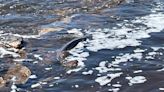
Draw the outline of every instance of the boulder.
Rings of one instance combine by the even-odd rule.
[[[14,82],[16,84],[25,84],[29,78],[29,77],[31,74],[31,72],[29,68],[25,66],[18,64],[11,66],[8,70],[6,74],[4,76],[4,80],[6,80],[6,82]]]

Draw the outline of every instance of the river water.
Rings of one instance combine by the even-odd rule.
[[[25,48],[25,56],[20,58],[14,57],[15,58],[3,57],[4,53],[2,47],[0,50],[0,61],[1,65],[15,62],[20,63],[30,68],[32,74],[27,82],[22,85],[16,85],[16,90],[22,92],[160,92],[164,91],[164,52],[164,0],[124,0],[120,3],[111,3],[111,0],[0,0],[0,35],[2,36],[6,34],[23,37],[26,43]],[[68,60],[78,60],[78,67],[74,69],[69,69],[62,66],[56,58],[56,52],[69,41],[75,38],[81,37],[87,35],[93,36],[85,41],[79,42],[76,47],[70,50],[71,56],[67,57]],[[13,91],[10,85],[0,88],[1,92],[5,92]]]

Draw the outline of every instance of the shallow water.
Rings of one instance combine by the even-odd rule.
[[[163,74],[164,68],[163,64],[164,60],[163,54],[164,54],[164,14],[164,0],[127,0],[118,5],[115,5],[111,7],[103,7],[98,9],[94,6],[103,6],[108,0],[100,1],[102,0],[92,0],[92,2],[85,0],[35,0],[31,1],[27,0],[0,0],[0,35],[9,34],[23,37],[26,42],[25,50],[26,52],[25,56],[21,58],[10,58],[2,56],[2,51],[0,48],[0,56],[1,65],[4,66],[9,63],[18,62],[30,68],[34,77],[31,77],[26,84],[18,85],[16,90],[24,92],[52,92],[56,91],[63,92],[132,92],[162,92],[164,89],[164,81]],[[92,37],[80,43],[70,51],[72,55],[66,59],[71,60],[79,60],[78,68],[74,69],[69,69],[62,66],[56,58],[56,52],[64,45],[71,40],[77,37],[83,36],[84,35],[91,35]],[[11,91],[11,85],[7,85],[6,87],[0,88],[0,91]]]

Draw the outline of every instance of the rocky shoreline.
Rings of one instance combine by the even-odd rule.
[[[4,87],[5,85],[9,83],[13,83],[13,78],[15,78],[14,83],[15,84],[24,84],[26,83],[28,79],[31,74],[31,70],[27,67],[23,65],[21,64],[23,63],[15,62],[13,60],[13,62],[9,64],[7,69],[6,69],[4,74],[0,76],[0,87]],[[20,58],[24,59],[26,56],[25,46],[24,43],[26,43],[24,39],[21,37],[14,36],[10,35],[4,35],[6,36],[1,36],[0,44],[0,48],[4,48],[5,51],[9,53],[4,53],[4,55],[2,57],[15,59]],[[75,38],[67,43],[67,44],[62,47],[61,48],[61,49],[56,52],[57,54],[58,55],[53,57],[57,57],[57,59],[60,63],[63,66],[67,68],[76,68],[78,64],[78,62],[77,60],[67,61],[68,60],[64,59],[70,55],[69,50],[70,50],[75,47],[78,43],[87,39],[87,37],[82,37],[78,38]],[[18,56],[14,56],[15,53]]]

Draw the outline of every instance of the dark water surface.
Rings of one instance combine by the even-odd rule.
[[[0,36],[7,34],[19,36],[23,37],[26,42],[25,50],[26,52],[24,57],[20,58],[8,58],[2,56],[3,52],[0,48],[0,64],[18,62],[30,68],[33,76],[37,78],[30,78],[26,84],[18,85],[16,90],[22,92],[160,92],[164,91],[164,51],[164,0],[126,0],[120,3],[115,3],[111,0],[0,0]],[[73,54],[66,59],[75,59],[79,61],[78,68],[76,69],[69,69],[62,66],[56,58],[56,52],[64,45],[71,40],[77,37],[85,35],[91,35],[92,37],[80,43],[69,52]],[[10,92],[11,88],[10,85],[0,88],[0,92]]]

